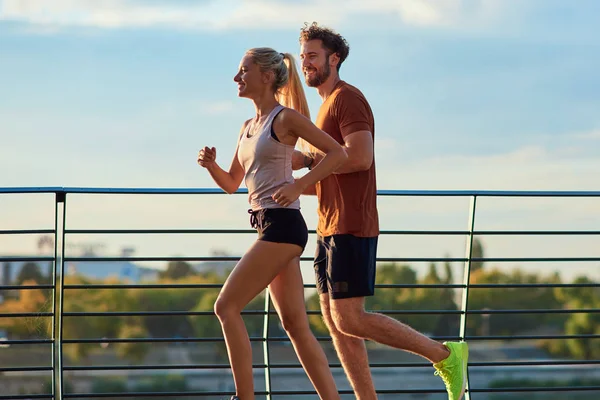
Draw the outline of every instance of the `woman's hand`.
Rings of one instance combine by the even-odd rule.
[[[199,165],[205,168],[209,168],[215,165],[216,157],[216,148],[214,147],[210,148],[206,146],[199,151],[197,161]]]
[[[287,207],[299,198],[305,188],[300,182],[296,181],[295,183],[283,186],[272,195],[275,202],[283,207]]]

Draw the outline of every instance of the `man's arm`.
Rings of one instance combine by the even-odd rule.
[[[336,174],[343,174],[368,170],[371,166],[373,162],[373,138],[371,132],[367,131],[357,131],[346,136],[344,140],[344,145],[342,146],[345,150],[348,156],[347,160],[333,172]],[[320,162],[323,156],[321,153],[310,154],[305,154],[299,151],[295,151],[292,158],[293,169],[297,170],[305,167],[311,169]]]

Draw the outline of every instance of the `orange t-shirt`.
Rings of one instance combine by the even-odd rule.
[[[379,222],[378,217],[375,160],[368,170],[344,174],[332,174],[316,184],[316,192],[318,200],[318,214],[319,218],[317,232],[321,236],[329,236],[337,234],[350,234],[360,237],[374,237],[379,235]],[[330,95],[321,106],[316,121],[317,126],[343,145],[345,137],[358,131],[369,131],[374,136],[374,118],[370,106],[365,97],[358,89],[341,80],[335,87]]]

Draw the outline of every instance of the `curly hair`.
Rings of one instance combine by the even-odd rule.
[[[337,54],[340,60],[337,66],[338,72],[342,64],[348,56],[350,48],[345,38],[331,29],[326,27],[320,27],[316,21],[311,24],[305,22],[304,26],[301,30],[299,41],[301,43],[312,40],[321,40],[323,47],[327,50],[329,54]]]

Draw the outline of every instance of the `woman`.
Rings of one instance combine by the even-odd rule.
[[[208,171],[216,183],[227,193],[235,193],[244,178],[249,194],[251,225],[259,232],[259,237],[237,264],[226,281],[214,305],[214,309],[222,327],[236,388],[236,395],[231,399],[254,400],[251,345],[241,314],[244,307],[263,290],[268,287],[281,322],[292,343],[300,361],[321,399],[340,399],[324,351],[309,328],[304,299],[304,290],[299,261],[308,239],[307,227],[300,212],[299,197],[302,191],[330,174],[348,158],[345,151],[335,140],[312,124],[308,117],[308,106],[293,57],[268,48],[257,48],[246,51],[234,80],[238,85],[238,96],[253,100],[257,115],[243,124],[236,151],[228,172],[216,164],[216,149],[207,147],[199,151],[198,163]],[[292,175],[291,159],[294,148],[300,138],[324,153],[326,157],[307,174],[296,180]]]

